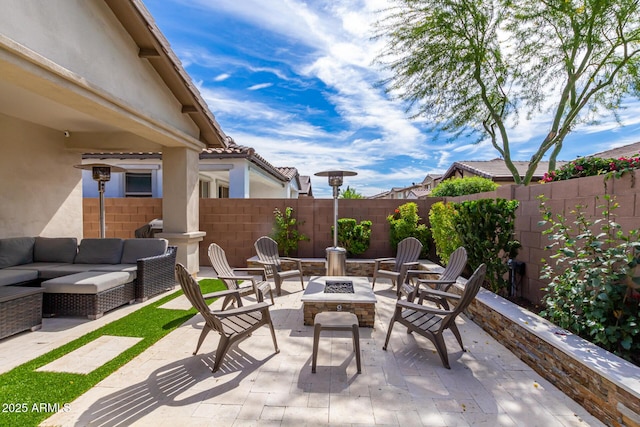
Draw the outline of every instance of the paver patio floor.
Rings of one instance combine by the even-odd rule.
[[[229,352],[220,371],[211,374],[218,335],[210,333],[197,356],[192,355],[203,324],[201,315],[196,316],[73,402],[70,411],[57,413],[42,424],[48,426],[130,426],[188,426],[372,425],[407,426],[598,426],[604,425],[527,366],[467,318],[459,317],[458,324],[468,352],[461,352],[452,334],[445,333],[452,370],[443,367],[433,345],[423,337],[405,334],[407,330],[396,324],[387,351],[381,350],[396,297],[390,286],[381,283],[376,288],[377,302],[375,328],[361,328],[362,374],[357,374],[350,333],[324,331],[320,341],[317,374],[311,374],[313,327],[303,325],[300,283],[288,280],[271,311],[281,352],[275,355],[268,327],[262,328]],[[0,363],[6,349],[9,340],[0,344]],[[189,304],[184,300],[175,300],[172,305]]]

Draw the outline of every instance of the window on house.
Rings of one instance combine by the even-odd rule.
[[[211,191],[210,193],[211,187],[211,182],[207,180],[200,180],[199,183],[199,190],[200,198],[210,198],[211,196]]]
[[[152,176],[151,172],[127,172],[125,175],[125,197],[152,197]]]
[[[227,186],[222,186],[222,185],[218,187],[218,198],[229,198],[229,187]]]

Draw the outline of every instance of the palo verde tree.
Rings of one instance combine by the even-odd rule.
[[[640,65],[640,12],[637,0],[393,0],[394,4],[377,24],[377,36],[386,40],[386,46],[376,60],[392,73],[384,83],[387,91],[408,102],[408,110],[435,123],[434,129],[442,131],[453,139],[463,135],[476,137],[478,142],[488,138],[502,157],[517,183],[529,184],[542,157],[549,153],[549,171],[556,169],[555,162],[567,134],[579,124],[592,123],[604,114],[610,113],[619,121],[618,112],[626,96],[638,96]],[[510,133],[521,117],[547,120],[548,130],[530,159],[525,176],[521,178],[512,161]]]

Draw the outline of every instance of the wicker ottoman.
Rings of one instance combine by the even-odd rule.
[[[106,312],[120,306],[134,302],[135,298],[135,288],[133,274],[126,272],[107,272],[89,271],[68,275],[45,281],[41,285],[44,290],[43,315],[48,317],[55,316],[85,316],[93,320],[99,318]]]
[[[23,331],[40,329],[42,322],[42,311],[43,289],[35,287],[4,286],[0,288],[0,339],[4,338]]]

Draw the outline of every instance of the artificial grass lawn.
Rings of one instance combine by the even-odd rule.
[[[20,366],[0,376],[0,426],[36,426],[57,411],[64,410],[65,406],[90,389],[102,380],[189,319],[196,313],[195,309],[185,310],[160,309],[158,307],[183,294],[180,290],[121,318]],[[88,343],[103,335],[138,337],[143,339],[107,363],[88,374],[80,374],[45,372],[36,372],[35,370]],[[204,279],[199,282],[204,293],[226,289],[222,282],[216,279]]]

